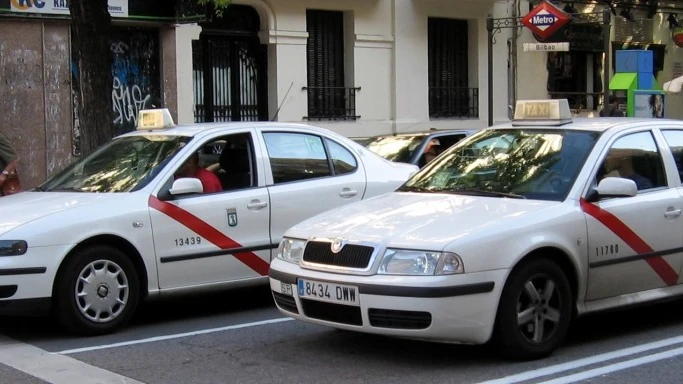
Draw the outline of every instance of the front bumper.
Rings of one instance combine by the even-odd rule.
[[[30,247],[26,254],[18,256],[0,257],[0,315],[43,315],[49,308],[54,280],[61,260],[68,250],[69,246]]]
[[[506,269],[460,275],[420,277],[414,276],[392,276],[378,275],[368,276],[346,275],[302,269],[297,265],[274,258],[269,274],[271,290],[278,309],[285,315],[304,321],[348,330],[416,339],[473,344],[485,343],[491,336],[499,299],[507,273]],[[319,301],[300,297],[297,285],[298,278],[357,287],[359,306]]]

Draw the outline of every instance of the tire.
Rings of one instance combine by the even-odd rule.
[[[137,272],[131,260],[120,250],[106,245],[96,245],[81,250],[66,261],[57,279],[57,284],[55,293],[57,316],[62,326],[74,333],[87,336],[107,334],[115,331],[124,326],[130,319],[139,301],[139,281]]]
[[[556,263],[547,259],[532,259],[515,268],[506,282],[500,301],[494,331],[494,345],[504,358],[515,360],[529,360],[542,358],[550,355],[563,340],[566,335],[573,316],[573,297],[567,277]],[[523,319],[519,319],[519,314],[527,314]],[[548,300],[546,290],[551,287]]]

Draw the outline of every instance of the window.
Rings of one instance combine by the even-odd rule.
[[[263,134],[270,160],[270,162],[275,184],[313,178],[330,176],[331,173],[329,164],[323,143],[322,138],[313,135],[296,133],[272,132]]]
[[[672,152],[678,171],[680,181],[683,181],[683,131],[673,130],[664,130],[662,132]]]
[[[356,119],[355,104],[355,94],[356,88],[346,87],[344,72],[345,51],[344,40],[344,12],[333,11],[307,10],[307,31],[309,35],[307,43],[307,70],[308,114],[307,119]]]
[[[662,159],[651,133],[649,132],[641,132],[622,137],[615,141],[605,158],[598,174],[598,180],[607,177],[614,177],[627,178],[633,180],[636,184],[638,190],[644,190],[666,186],[666,181]]]
[[[469,88],[468,45],[468,22],[464,20],[459,20],[436,18],[428,18],[428,60],[429,114],[431,118],[448,117],[478,117],[478,88]]]
[[[230,190],[248,188],[256,185],[255,180],[255,169],[253,159],[253,147],[250,134],[245,133],[219,137],[211,140],[204,144],[202,148],[199,152],[199,166],[213,172],[219,179],[222,186],[223,190]]]
[[[327,145],[329,150],[333,165],[334,175],[340,175],[354,172],[357,168],[357,163],[355,158],[351,152],[339,144],[335,142],[330,140],[326,140]]]

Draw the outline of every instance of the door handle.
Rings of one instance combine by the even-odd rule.
[[[356,190],[352,190],[348,188],[344,188],[339,194],[340,196],[345,198],[352,197],[356,196],[358,193]]]
[[[256,200],[253,200],[247,205],[248,209],[257,210],[267,207],[268,204],[269,203]]]
[[[665,218],[673,218],[678,217],[680,216],[682,212],[681,209],[678,209],[674,210],[670,210],[665,212],[664,215]]]

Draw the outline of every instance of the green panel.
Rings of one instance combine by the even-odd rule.
[[[614,90],[632,90],[636,88],[637,84],[637,73],[616,73],[612,79],[609,84],[609,89]]]

